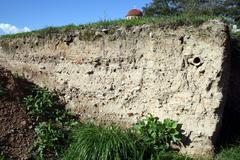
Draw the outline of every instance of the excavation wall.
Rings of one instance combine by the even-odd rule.
[[[62,33],[53,33],[40,36],[0,40],[0,65],[28,79],[41,86],[58,91],[63,99],[67,102],[67,106],[79,114],[83,120],[88,119],[99,121],[113,121],[128,126],[150,113],[162,119],[171,118],[181,123],[184,131],[185,139],[181,151],[191,154],[201,154],[212,153],[221,123],[222,116],[227,90],[229,58],[228,45],[228,28],[222,21],[212,20],[197,27],[191,26],[173,27],[169,26],[147,25],[128,27],[115,27],[103,29],[84,29]]]

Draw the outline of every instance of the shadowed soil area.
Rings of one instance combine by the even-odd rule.
[[[0,87],[1,85],[0,92],[1,92],[0,97],[0,153],[4,155],[8,155],[9,159],[27,159],[29,154],[29,150],[34,140],[35,134],[33,128],[33,123],[31,119],[27,116],[26,112],[22,106],[21,108],[20,102],[21,98],[27,94],[27,88],[32,84],[18,77],[15,77],[9,72],[0,67]]]
[[[225,106],[222,123],[222,127],[218,146],[223,147],[234,145],[236,142],[238,145],[240,138],[240,127],[239,123],[240,119],[240,71],[240,39],[232,39],[231,44],[232,53],[231,56],[231,72],[229,82],[228,96],[227,105]]]

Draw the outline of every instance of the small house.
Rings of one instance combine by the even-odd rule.
[[[143,12],[141,10],[137,9],[134,9],[130,10],[126,16],[126,19],[134,19],[141,18],[143,16]]]

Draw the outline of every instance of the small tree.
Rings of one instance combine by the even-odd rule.
[[[228,16],[234,19],[238,17],[239,19],[240,11],[240,0],[152,0],[152,2],[151,3],[146,5],[143,9],[144,14],[148,16],[165,15],[175,14],[184,13],[189,15],[193,15],[197,14],[197,15],[201,14],[214,15],[223,15]]]
[[[224,9],[223,7],[224,12],[226,15],[235,19],[239,19],[240,13],[240,0],[225,0],[223,4],[224,5]]]
[[[174,12],[175,12],[174,6],[171,6],[171,2],[173,1],[169,0],[153,0],[150,4],[146,4],[145,8],[144,6],[143,9],[144,15],[149,16],[165,15],[169,15],[173,13]]]

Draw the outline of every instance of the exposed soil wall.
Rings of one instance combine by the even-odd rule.
[[[149,113],[156,115],[161,119],[168,118],[176,120],[182,124],[186,138],[181,151],[191,154],[204,154],[213,152],[216,139],[221,125],[222,113],[226,99],[229,73],[229,41],[228,28],[222,21],[213,20],[203,24],[199,27],[189,26],[176,27],[176,28],[145,25],[132,27],[120,27],[112,29],[100,29],[72,31],[65,34],[53,33],[44,37],[32,37],[0,40],[0,64],[14,72],[24,75],[28,79],[43,87],[59,91],[70,108],[81,115],[82,119],[93,119],[99,121],[111,121],[118,122],[128,126]]]

